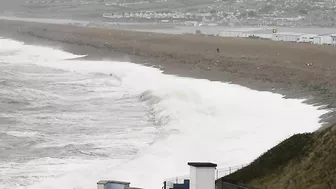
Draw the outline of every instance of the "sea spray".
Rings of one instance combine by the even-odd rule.
[[[49,188],[53,189],[66,188],[89,189],[94,188],[97,181],[101,179],[117,179],[129,181],[136,186],[152,189],[161,187],[162,181],[166,178],[188,173],[187,161],[212,161],[223,167],[248,163],[266,150],[292,134],[313,131],[320,127],[319,116],[327,112],[302,103],[303,100],[283,99],[281,95],[268,92],[260,92],[236,85],[199,79],[184,78],[164,74],[158,69],[127,62],[105,61],[83,61],[72,59],[81,56],[50,48],[33,46],[7,39],[0,39],[0,52],[7,52],[0,55],[0,81],[6,81],[5,85],[1,83],[0,98],[26,102],[18,105],[3,102],[0,116],[6,116],[6,122],[0,122],[1,143],[4,156],[0,156],[0,188],[27,188],[36,189]]]

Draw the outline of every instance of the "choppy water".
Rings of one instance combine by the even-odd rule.
[[[259,92],[235,85],[198,79],[182,78],[162,74],[160,70],[126,62],[102,61],[83,61],[72,59],[80,56],[49,48],[32,46],[6,39],[0,39],[0,189],[43,189],[47,188],[58,189],[64,188],[93,189],[99,179],[117,179],[129,181],[136,186],[151,189],[159,188],[164,178],[188,173],[187,161],[213,161],[223,167],[247,163],[275,144],[294,133],[312,131],[320,127],[319,116],[325,112],[309,105],[301,104],[302,100],[284,100],[281,95],[265,92]]]

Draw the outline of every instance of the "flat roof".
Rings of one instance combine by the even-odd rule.
[[[332,34],[320,34],[315,37],[331,37]]]
[[[209,162],[188,162],[189,167],[190,166],[197,167],[217,167],[217,164],[216,164]]]
[[[110,183],[121,184],[128,185],[131,183],[129,182],[120,181],[110,180],[101,180],[96,183],[98,184],[105,184]]]
[[[288,32],[276,32],[278,33],[273,33],[273,35],[288,35],[299,36],[304,35],[307,33],[302,33]]]
[[[316,34],[304,34],[301,36],[319,36]]]

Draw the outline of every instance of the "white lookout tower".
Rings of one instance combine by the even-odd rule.
[[[190,185],[189,189],[215,189],[215,170],[217,166],[217,164],[206,162],[189,162],[188,164],[190,167]]]

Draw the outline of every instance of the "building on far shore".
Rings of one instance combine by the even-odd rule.
[[[319,35],[314,37],[313,40],[313,44],[326,45],[331,45],[333,40],[330,34],[322,34],[324,35]]]
[[[163,189],[215,189],[215,180],[216,182],[215,171],[217,166],[218,165],[210,162],[189,162],[188,164],[190,167],[190,172],[188,176],[184,176],[179,178],[178,177],[170,179],[164,181],[164,184]]]
[[[264,39],[269,39],[275,41],[293,42],[300,43],[309,43],[323,45],[336,45],[336,34],[321,34],[323,35],[305,33],[285,32],[279,32],[278,33],[276,29],[271,29],[259,28],[261,29],[253,28],[249,28],[251,29],[245,28],[247,29],[243,29],[229,30],[227,29],[219,31],[219,32],[218,36],[223,37],[236,37],[243,38]]]
[[[259,28],[261,29],[255,28],[251,28],[253,29],[239,30],[221,30],[218,35],[218,36],[225,37],[241,37],[245,38],[250,37],[256,37],[268,39],[271,39],[272,35],[273,32],[274,34],[275,29],[267,29]]]
[[[251,33],[250,37],[254,37],[262,39],[272,39],[272,34],[277,32],[277,29],[259,29],[261,30],[257,30],[251,31]]]
[[[281,41],[294,42],[298,42],[300,41],[300,37],[306,34],[302,33],[286,32],[278,32],[280,33],[276,33],[272,34],[272,40],[275,41]]]
[[[220,31],[218,35],[221,37],[241,37],[245,38],[243,37],[248,37],[250,36],[250,32],[248,31],[231,30],[230,30],[222,30],[224,31]]]
[[[336,34],[331,34],[330,36],[332,39],[331,43],[332,45],[336,45]]]
[[[301,35],[299,41],[297,42],[304,43],[313,43],[314,37],[319,36],[316,34],[303,34],[305,35]]]

